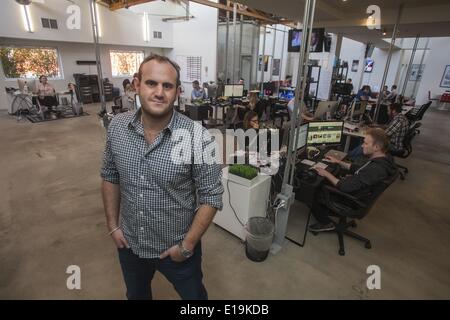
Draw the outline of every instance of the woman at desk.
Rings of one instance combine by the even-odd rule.
[[[244,130],[251,129],[259,129],[259,118],[257,113],[253,111],[249,111],[245,114],[244,118],[243,123]]]
[[[48,80],[45,75],[41,75],[39,78],[39,83],[37,88],[38,100],[41,106],[45,106],[50,108],[58,105],[58,102],[56,98],[56,95],[54,87],[50,84],[49,85]]]
[[[261,118],[265,110],[266,103],[265,105],[264,101],[260,100],[258,96],[259,91],[257,90],[252,90],[254,91],[250,91],[249,98],[248,109],[257,113],[258,117]]]

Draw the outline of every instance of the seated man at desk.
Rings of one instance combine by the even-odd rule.
[[[37,88],[38,100],[41,106],[45,106],[49,108],[50,109],[54,106],[58,106],[58,102],[56,97],[56,93],[54,88],[50,83],[49,85],[48,80],[45,75],[41,75],[39,78],[39,83]]]
[[[364,85],[358,92],[355,99],[358,101],[369,101],[369,100],[371,97],[371,91],[370,86],[366,85]]]
[[[403,143],[408,132],[410,124],[406,116],[402,112],[402,105],[394,103],[389,106],[388,111],[389,116],[391,119],[390,123],[386,126],[379,126],[384,129],[386,134],[390,140],[389,151],[396,152],[400,151],[404,149]],[[349,157],[352,159],[355,159],[363,155],[363,151],[361,146],[358,146],[349,153]]]
[[[200,89],[199,81],[195,80],[192,82],[193,88],[191,95],[191,99],[192,101],[197,100],[201,100],[206,99],[206,95],[204,90],[201,87]]]
[[[368,161],[362,165],[358,165],[338,160],[332,157],[327,157],[328,162],[339,164],[343,169],[348,170],[349,174],[342,178],[337,177],[326,170],[321,168],[314,168],[320,176],[325,177],[327,181],[341,191],[353,195],[363,202],[369,197],[373,190],[380,182],[393,175],[397,169],[391,157],[387,154],[389,141],[386,133],[380,128],[374,128],[367,131],[362,147],[364,155],[368,158]],[[333,221],[329,216],[329,212],[326,206],[320,203],[324,196],[323,192],[319,192],[312,206],[312,213],[318,222],[316,224],[309,226],[309,230],[314,232],[331,231],[335,229]]]

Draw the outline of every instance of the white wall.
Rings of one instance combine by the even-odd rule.
[[[31,33],[25,30],[22,19],[23,6],[19,5],[14,1],[2,1],[2,9],[0,13],[0,37],[41,40],[62,41],[89,43],[93,43],[92,29],[89,4],[89,0],[73,0],[73,2],[81,8],[80,30],[71,30],[67,28],[66,21],[70,15],[65,12],[71,3],[67,1],[55,0],[46,0],[44,4],[36,3],[32,3],[29,7],[34,32]],[[166,48],[171,48],[173,45],[172,34],[172,24],[162,22],[160,18],[153,16],[149,17],[150,25],[151,38],[149,42],[144,42],[143,29],[143,15],[131,12],[125,9],[115,11],[111,11],[102,5],[97,5],[98,9],[101,33],[100,43],[136,46],[148,46]],[[42,28],[41,17],[56,19],[58,23],[58,30]],[[163,39],[153,39],[153,30],[159,31],[163,31]]]
[[[360,42],[345,38],[343,39],[340,57],[341,61],[347,61],[349,67],[348,78],[351,78],[353,83],[355,92],[364,85],[368,85],[371,86],[372,91],[379,92],[388,56],[388,50],[375,48],[371,56],[374,61],[374,66],[372,72],[368,73],[363,71],[365,62],[364,57],[365,49],[366,45]],[[386,80],[386,84],[389,88],[394,84],[399,85],[395,82],[401,62],[402,54],[401,50],[395,49],[392,54],[388,74]],[[358,72],[352,72],[351,69],[353,60],[359,60]],[[362,82],[360,80],[362,75]]]
[[[188,21],[173,23],[173,38],[174,48],[168,52],[168,56],[175,61],[177,56],[202,56],[202,68],[201,79],[197,79],[200,83],[216,80],[217,38],[217,9],[195,3],[190,3],[190,12],[195,18]],[[182,82],[185,90],[184,97],[190,97],[192,89],[192,83]]]
[[[61,91],[66,90],[68,82],[74,82],[73,75],[75,73],[97,74],[96,65],[77,65],[76,60],[95,60],[94,44],[81,43],[59,42],[16,39],[0,38],[0,45],[11,45],[20,46],[24,45],[33,46],[40,46],[57,47],[62,67],[62,79],[48,81],[54,86],[57,91]],[[103,77],[108,78],[114,85],[122,90],[122,82],[125,78],[121,77],[113,78],[112,76],[111,63],[109,50],[125,50],[144,51],[146,56],[152,53],[164,54],[164,50],[160,48],[137,47],[110,45],[101,45],[101,58]],[[8,109],[8,100],[3,87],[17,87],[17,81],[5,79],[0,61],[0,86],[1,90],[0,101],[0,109]]]
[[[441,94],[450,88],[444,88],[440,87],[441,80],[445,69],[446,65],[450,65],[450,37],[443,38],[431,38],[429,46],[430,50],[428,58],[427,57],[424,73],[417,93],[416,104],[425,104],[428,100],[428,91],[431,91],[432,98],[436,95]]]

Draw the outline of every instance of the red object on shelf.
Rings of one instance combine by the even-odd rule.
[[[441,103],[450,103],[450,93],[448,92],[446,92],[442,94],[440,100]]]

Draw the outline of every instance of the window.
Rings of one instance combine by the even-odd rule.
[[[140,51],[115,51],[110,51],[110,55],[112,70],[112,77],[126,77],[131,76],[138,71],[140,64],[144,59],[144,52]]]
[[[6,78],[12,79],[19,78],[36,78],[41,75],[45,75],[49,78],[61,78],[61,70],[59,64],[59,58],[57,48],[8,47],[0,47],[0,58],[3,66],[3,70]]]
[[[158,31],[154,31],[153,35],[154,34],[153,38],[154,37],[156,39],[162,39],[162,32]]]

